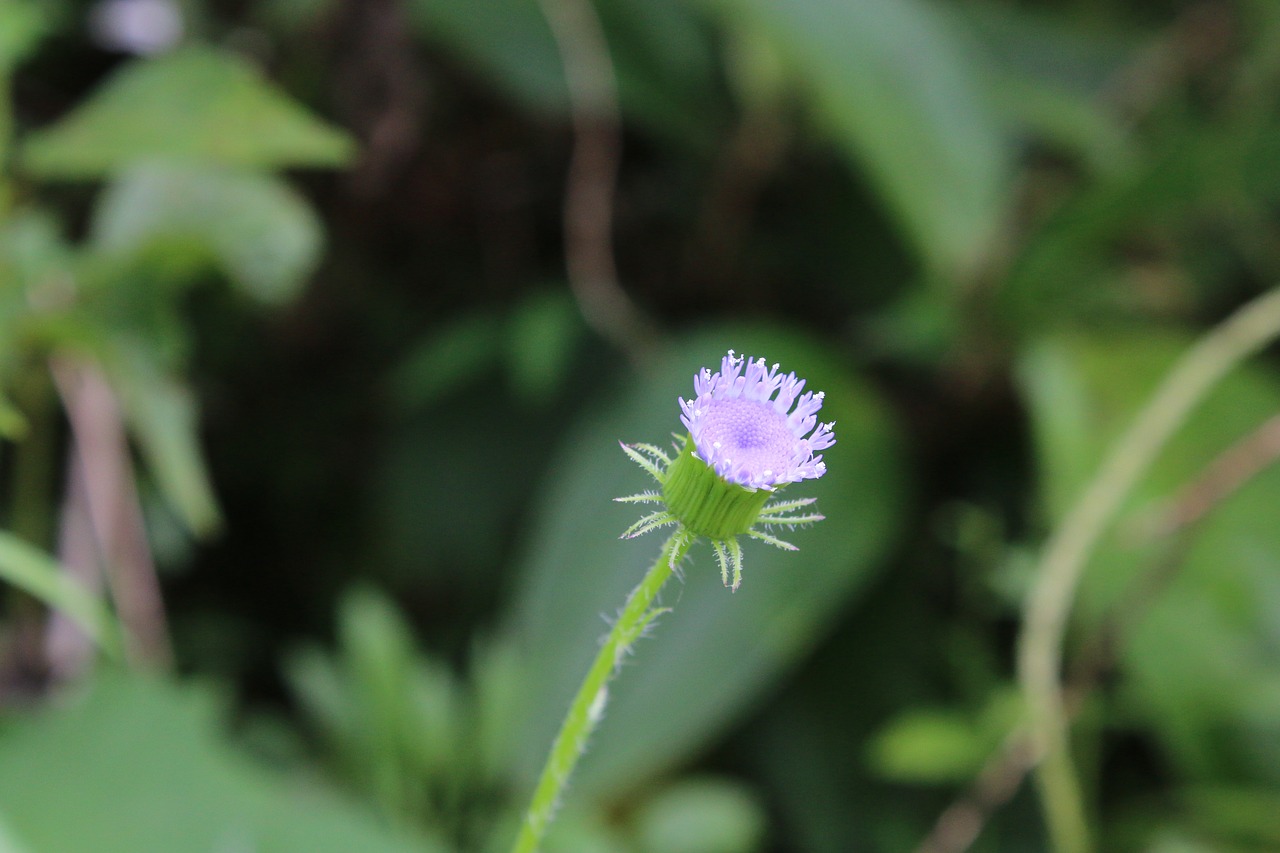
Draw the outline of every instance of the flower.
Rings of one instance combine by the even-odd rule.
[[[705,368],[693,379],[697,396],[690,402],[680,397],[681,417],[696,447],[697,456],[727,481],[749,488],[770,490],[779,485],[821,477],[827,469],[819,452],[834,445],[833,423],[818,423],[816,414],[823,404],[824,392],[800,394],[806,382],[792,373],[781,376],[779,364],[767,367],[764,359],[744,358],[729,350],[716,374]]]
[[[657,503],[663,507],[641,518],[622,534],[629,539],[663,527],[676,526],[679,546],[672,549],[673,561],[701,536],[709,539],[719,564],[723,582],[736,591],[742,580],[742,550],[737,538],[741,534],[789,551],[796,547],[760,529],[784,526],[792,529],[822,520],[823,516],[806,508],[814,503],[814,498],[767,502],[785,484],[821,477],[827,471],[820,452],[834,444],[833,423],[818,423],[816,415],[823,402],[823,393],[801,392],[805,383],[793,373],[781,376],[779,365],[767,367],[764,359],[746,359],[729,350],[716,374],[705,368],[693,379],[697,396],[691,402],[679,397],[682,421],[689,435],[676,443],[674,458],[653,444],[622,445],[623,450],[661,485],[661,492],[648,491],[615,500],[634,503]]]

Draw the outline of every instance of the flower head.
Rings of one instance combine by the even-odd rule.
[[[716,374],[705,368],[693,379],[696,396],[691,402],[680,397],[681,418],[695,445],[696,455],[726,481],[751,489],[771,490],[780,485],[821,477],[827,470],[820,451],[834,445],[833,423],[818,423],[817,414],[824,400],[823,392],[801,392],[806,382],[793,373],[782,375],[778,364],[768,367],[763,359],[744,358],[729,350]]]
[[[705,368],[693,379],[697,396],[693,401],[679,400],[688,436],[677,440],[674,458],[652,444],[622,445],[623,451],[655,479],[662,489],[615,499],[626,502],[659,504],[663,507],[641,518],[622,534],[627,539],[664,527],[678,526],[671,564],[698,538],[708,538],[719,564],[723,582],[736,591],[742,579],[742,550],[737,537],[744,535],[785,550],[797,549],[762,528],[807,526],[824,518],[811,508],[814,498],[769,502],[778,487],[824,475],[826,467],[819,452],[834,444],[833,423],[818,424],[816,414],[822,405],[823,393],[801,392],[805,383],[793,374],[780,375],[778,365],[767,368],[764,359],[744,359],[730,350],[715,375]]]

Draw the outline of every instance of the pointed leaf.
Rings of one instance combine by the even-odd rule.
[[[141,160],[170,159],[266,169],[303,166],[328,167],[344,165],[355,152],[349,136],[319,120],[263,79],[256,69],[233,54],[202,48],[187,48],[156,59],[136,60],[112,75],[90,99],[55,125],[29,134],[21,149],[20,166],[29,173],[42,178],[97,179]]]
[[[114,256],[171,251],[184,252],[194,249],[212,258],[231,281],[264,303],[283,303],[296,295],[318,263],[322,240],[321,226],[310,206],[283,181],[267,175],[224,169],[153,163],[130,168],[109,186],[96,207],[92,229],[92,241],[97,250]]]

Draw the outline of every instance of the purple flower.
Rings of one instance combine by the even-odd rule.
[[[781,375],[777,363],[768,368],[764,360],[739,357],[730,349],[716,374],[705,368],[694,378],[696,398],[689,402],[680,397],[681,419],[694,441],[697,456],[726,481],[751,489],[771,490],[780,485],[821,477],[827,469],[820,452],[834,444],[833,423],[818,423],[816,413],[821,409],[824,393],[801,392],[806,382],[793,373]]]
[[[737,537],[744,535],[785,550],[797,549],[764,529],[805,526],[824,519],[812,508],[814,498],[769,501],[776,487],[821,476],[827,471],[820,452],[834,444],[833,423],[817,423],[824,394],[802,391],[805,383],[793,374],[781,375],[779,366],[767,367],[763,359],[744,359],[730,350],[715,375],[705,368],[693,379],[697,396],[693,401],[679,400],[689,439],[677,439],[674,458],[652,444],[622,444],[622,450],[660,484],[662,492],[646,491],[615,500],[631,503],[656,503],[663,507],[637,520],[621,536],[629,539],[663,527],[677,526],[675,554],[699,538],[709,539],[725,584],[736,591],[742,580],[743,551]]]

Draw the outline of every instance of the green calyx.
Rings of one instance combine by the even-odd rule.
[[[766,503],[777,491],[753,490],[723,480],[695,454],[693,440],[687,435],[674,460],[659,447],[649,444],[621,444],[622,450],[662,487],[662,491],[645,491],[613,500],[626,503],[659,504],[661,508],[640,518],[623,532],[622,538],[634,538],[664,527],[678,526],[679,548],[686,549],[698,538],[708,538],[717,559],[724,584],[736,591],[742,580],[742,549],[736,537],[741,534],[784,550],[797,550],[793,544],[782,540],[760,528],[805,526],[824,519],[822,515],[809,509],[816,499],[806,498]]]
[[[694,453],[694,442],[687,435],[683,448],[667,469],[662,494],[669,512],[686,528],[696,534],[714,540],[725,540],[751,531],[768,499],[776,493],[765,490],[753,490],[724,480]]]

